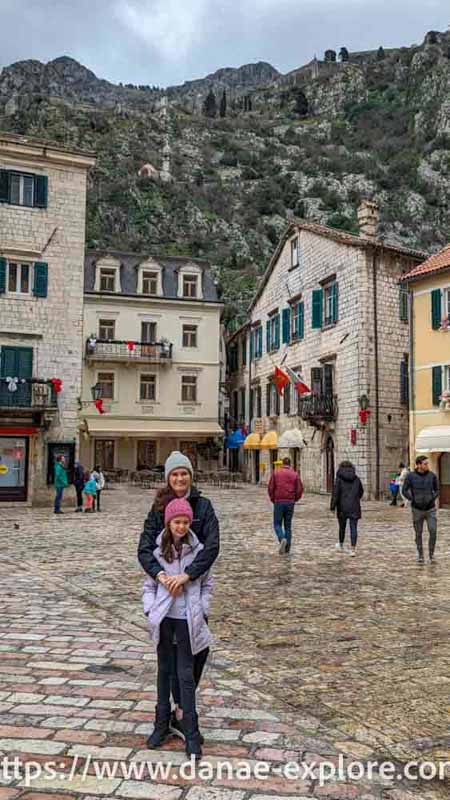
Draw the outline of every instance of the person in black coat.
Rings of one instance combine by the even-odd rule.
[[[77,505],[76,512],[83,512],[83,495],[82,491],[85,484],[85,474],[83,466],[81,465],[79,461],[75,461],[74,478],[74,484],[76,492],[77,500]]]
[[[190,580],[194,580],[209,570],[219,554],[220,544],[219,523],[212,504],[193,484],[193,467],[188,457],[178,451],[173,451],[168,458],[165,465],[166,486],[159,491],[144,524],[138,547],[138,560],[145,571],[155,580],[161,581],[174,597],[183,591],[183,585]],[[166,576],[154,554],[156,547],[156,540],[164,527],[164,510],[168,503],[176,497],[187,499],[193,510],[193,521],[191,527],[204,547],[183,574],[173,577]],[[171,682],[175,708],[171,716],[170,726],[173,732],[183,736],[180,695],[178,682],[175,669]],[[194,678],[196,686],[198,686],[209,652],[209,647],[194,656]]]
[[[342,461],[338,469],[331,499],[331,511],[336,511],[339,524],[339,541],[336,548],[342,552],[344,544],[347,521],[348,519],[350,524],[351,548],[350,556],[355,556],[356,552],[357,538],[357,527],[358,521],[361,517],[361,504],[360,502],[364,492],[362,482],[356,474],[353,464],[349,461]]]

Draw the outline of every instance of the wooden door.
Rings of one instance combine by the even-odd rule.
[[[335,476],[335,470],[334,447],[334,441],[330,435],[327,440],[326,447],[326,492],[331,493],[333,489]]]

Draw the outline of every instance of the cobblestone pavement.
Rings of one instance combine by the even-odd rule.
[[[276,798],[342,800],[439,800],[450,797],[448,783],[382,779],[332,780],[320,786],[318,767],[325,760],[346,766],[353,760],[393,760],[398,776],[407,760],[450,761],[448,726],[450,672],[449,611],[449,512],[441,512],[436,565],[416,565],[409,511],[366,503],[356,559],[335,552],[336,524],[327,509],[327,498],[309,497],[297,508],[292,555],[279,557],[271,527],[271,507],[264,490],[254,487],[222,491],[206,488],[221,518],[222,552],[215,571],[216,589],[211,623],[216,640],[199,699],[206,766],[227,758],[236,770],[232,777],[216,774],[189,781],[179,775],[184,753],[180,741],[170,738],[162,751],[145,750],[155,699],[155,657],[149,645],[140,604],[142,574],[136,560],[136,546],[151,494],[122,486],[104,494],[103,514],[54,516],[46,509],[2,509],[0,532],[0,754],[42,764],[56,759],[58,774],[52,781],[39,778],[27,789],[21,776],[0,778],[0,800],[80,798],[91,800],[97,795],[168,800],[267,800]],[[116,773],[99,782],[95,772],[100,763],[112,767],[120,761],[130,764],[172,762],[170,773],[151,782],[145,775]],[[294,760],[317,764],[308,774],[287,780],[280,767]],[[267,780],[245,779],[245,772],[259,760],[271,765]]]

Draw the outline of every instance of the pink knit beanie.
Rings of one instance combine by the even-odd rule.
[[[191,525],[193,518],[193,512],[188,500],[182,499],[175,499],[168,503],[165,509],[164,518],[165,526],[174,518],[178,516],[183,516],[188,517]]]

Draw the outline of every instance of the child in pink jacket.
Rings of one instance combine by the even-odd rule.
[[[188,756],[202,757],[195,698],[194,665],[194,655],[209,646],[211,637],[206,621],[212,589],[212,577],[206,573],[199,578],[184,584],[179,594],[174,598],[164,584],[164,577],[155,580],[148,576],[144,582],[143,595],[144,611],[148,618],[150,637],[157,649],[158,663],[158,697],[155,712],[155,727],[147,742],[150,748],[158,748],[170,733],[170,680],[175,661],[180,686],[183,727],[186,743],[186,752]],[[174,499],[166,506],[164,518],[165,528],[158,537],[154,554],[161,565],[166,577],[182,574],[203,547],[190,527],[193,519],[192,508],[186,499]],[[176,641],[176,660],[174,649],[174,641]]]

